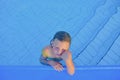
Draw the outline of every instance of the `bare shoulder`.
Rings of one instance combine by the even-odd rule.
[[[42,50],[42,54],[45,58],[46,57],[48,56],[50,51],[49,46],[47,46],[43,48]]]
[[[44,52],[48,52],[49,50],[49,46],[47,46],[43,48],[42,51]]]

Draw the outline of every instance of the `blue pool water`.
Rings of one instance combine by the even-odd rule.
[[[61,0],[31,0],[27,1],[21,0],[0,0],[0,65],[41,65],[39,62],[39,58],[41,53],[41,49],[45,46],[48,45],[54,34],[58,31],[63,30],[69,32],[72,38],[72,43],[70,49],[72,53],[74,63],[78,66],[83,65],[81,66],[92,65],[120,65],[120,0],[73,0],[75,1],[67,0],[69,1]]]

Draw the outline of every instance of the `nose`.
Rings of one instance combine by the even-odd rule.
[[[59,55],[61,53],[59,49],[58,52]]]

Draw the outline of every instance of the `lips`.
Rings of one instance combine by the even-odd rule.
[[[59,54],[57,54],[57,56],[61,56],[63,53]]]
[[[61,56],[61,54],[57,54],[57,56]]]

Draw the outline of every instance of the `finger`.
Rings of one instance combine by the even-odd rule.
[[[59,65],[61,69],[61,71],[64,69],[62,65]]]
[[[57,66],[57,68],[59,72],[63,70],[62,69],[60,66]]]
[[[60,65],[56,65],[56,69],[59,73],[61,70],[61,69]]]
[[[62,65],[59,65],[59,71],[62,71],[63,69]]]
[[[62,70],[62,68],[59,68],[59,72],[63,71]]]
[[[61,70],[60,66],[59,68],[58,66],[58,72],[62,71]]]
[[[52,67],[57,71],[57,67],[56,66]]]
[[[56,71],[58,71],[59,73],[60,69],[58,65],[56,67]]]
[[[58,64],[55,66],[55,70],[59,72],[63,70],[63,69],[62,65]]]
[[[64,70],[63,66],[61,66],[62,72]]]

